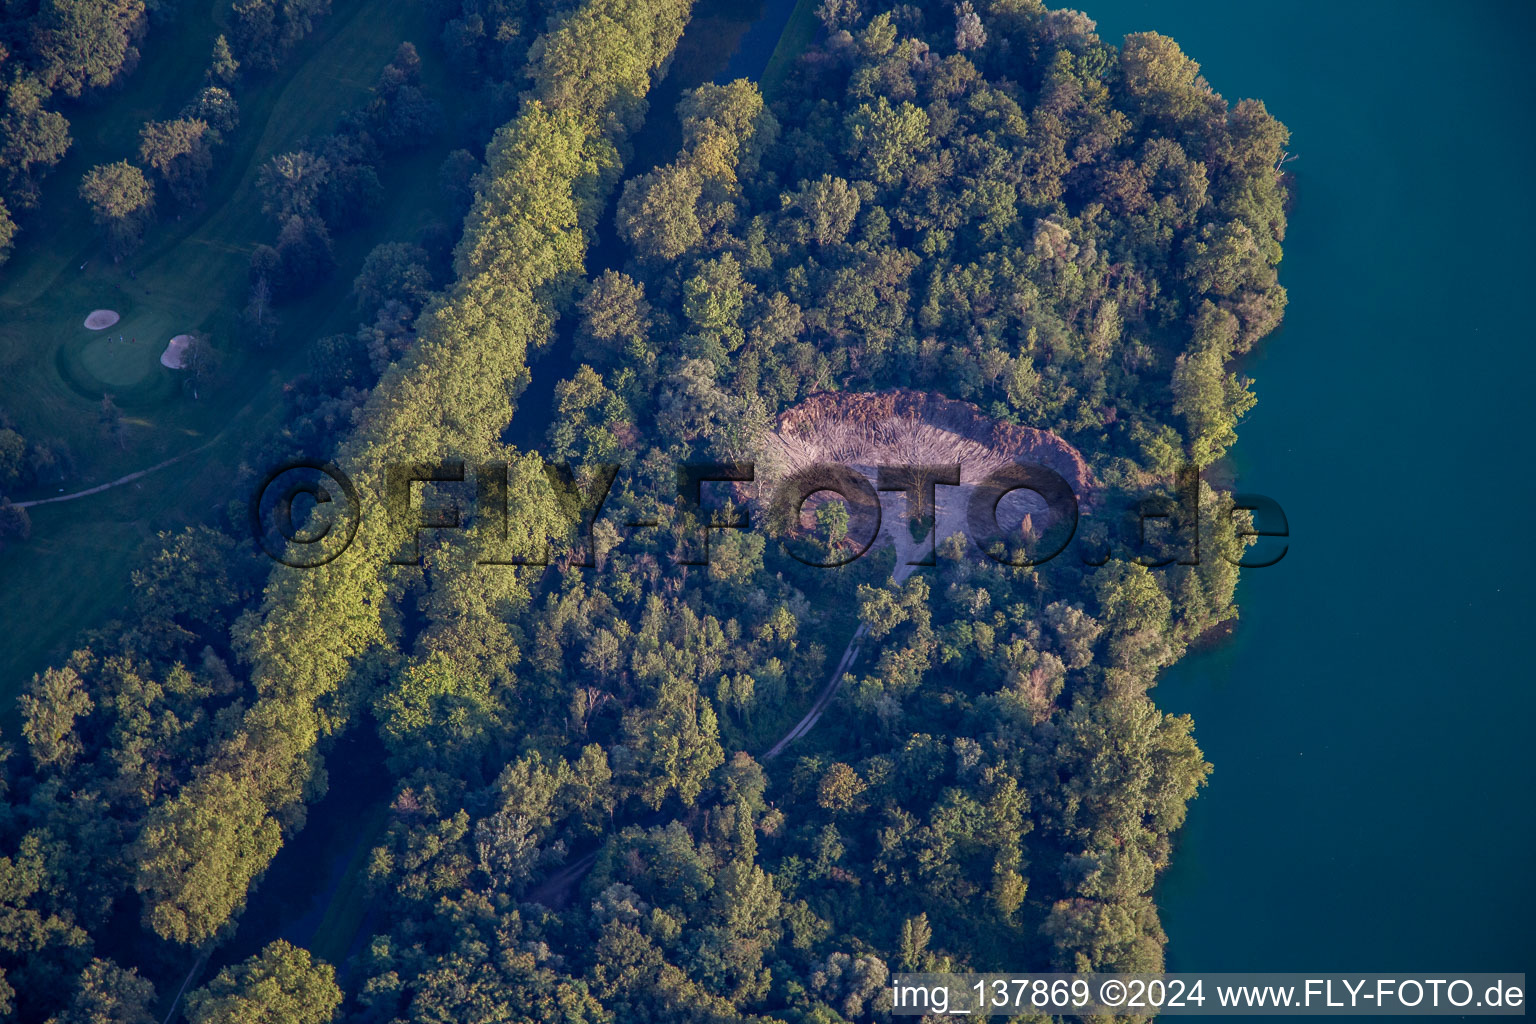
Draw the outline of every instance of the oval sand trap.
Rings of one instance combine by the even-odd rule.
[[[91,312],[84,321],[84,326],[92,330],[101,330],[117,324],[120,318],[119,314],[113,310],[99,309]]]
[[[186,334],[180,334],[171,339],[161,357],[160,362],[165,366],[172,369],[184,369],[184,354],[192,340],[191,336]]]

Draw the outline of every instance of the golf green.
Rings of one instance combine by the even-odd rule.
[[[98,333],[97,337],[88,342],[81,352],[80,360],[82,365],[104,388],[129,388],[139,386],[144,378],[160,366],[153,355],[146,356],[152,346],[139,340],[129,341],[125,335]]]
[[[111,328],[100,332],[78,327],[59,349],[57,363],[59,371],[73,390],[93,400],[110,393],[119,405],[141,407],[160,402],[173,395],[178,387],[178,373],[161,365],[159,358],[169,337],[158,323],[148,325],[142,317],[128,316]]]

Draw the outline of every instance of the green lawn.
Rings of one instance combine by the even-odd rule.
[[[373,848],[382,840],[390,815],[388,804],[378,804],[361,812],[354,833],[358,838],[357,845],[343,876],[308,946],[312,953],[329,963],[336,965],[342,964],[363,923],[371,903],[366,874]]]
[[[90,111],[70,113],[76,146],[45,186],[44,218],[30,224],[0,282],[0,402],[27,437],[66,439],[79,465],[68,491],[92,486],[213,441],[197,456],[111,492],[32,510],[33,538],[0,551],[0,630],[13,639],[0,650],[0,716],[13,717],[12,697],[30,676],[68,651],[83,630],[101,624],[123,605],[136,552],[155,532],[202,520],[235,497],[227,488],[243,442],[280,426],[282,383],[302,369],[305,348],[316,337],[356,327],[349,285],[367,251],[380,241],[413,238],[424,224],[447,210],[436,186],[436,171],[451,142],[447,136],[380,169],[390,201],[372,223],[337,238],[338,274],[306,301],[282,308],[283,329],[270,352],[243,351],[234,328],[246,299],[248,254],[275,234],[254,190],[255,173],[266,157],[333,130],[337,117],[360,102],[401,41],[418,43],[426,87],[441,96],[444,75],[429,7],[381,0],[337,0],[334,11],[276,74],[239,92],[243,123],[218,160],[201,208],[179,213],[166,199],[141,251],[115,265],[106,255],[74,188],[86,167],[132,154],[138,127],[146,118],[172,116],[196,89],[217,27],[205,6],[185,5],[177,23],[152,33],[144,64],[122,93]],[[186,332],[204,333],[224,357],[221,382],[195,401],[182,392],[180,376],[157,362],[169,337]],[[103,440],[98,421],[99,395],[110,384],[128,423],[125,448]],[[94,308],[115,309],[124,319],[108,331],[88,332],[81,321]]]
[[[821,26],[816,16],[817,0],[798,0],[763,74],[760,83],[761,90],[766,97],[773,98],[793,69],[796,62],[814,40]]]

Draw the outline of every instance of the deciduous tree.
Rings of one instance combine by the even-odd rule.
[[[199,119],[180,119],[171,121],[153,121],[146,123],[140,133],[139,157],[143,163],[157,172],[175,198],[186,205],[194,202],[204,186],[212,161],[208,123]]]
[[[40,58],[42,79],[45,85],[76,98],[88,89],[104,87],[137,64],[139,53],[135,44],[144,29],[145,0],[43,0],[36,19],[34,47]]]
[[[105,230],[111,251],[117,260],[140,244],[144,229],[153,217],[155,196],[153,187],[139,168],[125,161],[95,167],[83,177],[79,190],[81,197],[90,205],[94,221]]]
[[[326,1024],[333,1020],[343,996],[335,981],[334,968],[312,958],[310,952],[279,939],[236,966],[225,968],[207,985],[186,996],[186,1014],[190,1024]]]

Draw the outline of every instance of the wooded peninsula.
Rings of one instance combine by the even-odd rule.
[[[885,1018],[891,974],[904,971],[1161,971],[1165,938],[1151,893],[1187,808],[1209,773],[1188,719],[1160,712],[1148,690],[1196,639],[1232,619],[1242,538],[1229,495],[1200,483],[1200,564],[1007,565],[940,537],[936,565],[899,572],[889,546],[834,569],[806,564],[850,544],[843,504],[825,501],[800,529],[711,530],[708,566],[678,564],[723,501],[701,510],[678,500],[677,465],[758,459],[788,409],[900,412],[884,394],[917,394],[991,433],[1056,446],[1104,498],[1171,488],[1179,466],[1207,467],[1226,453],[1256,396],[1233,364],[1281,321],[1286,129],[1258,101],[1225,102],[1173,40],[1150,32],[1106,43],[1086,16],[1024,0],[801,3],[806,37],[762,77],[696,84],[672,108],[651,103],[697,10],[691,0],[437,0],[431,35],[402,41],[335,126],[248,168],[261,234],[241,239],[243,308],[191,339],[177,403],[217,403],[238,392],[237,352],[292,351],[278,424],[242,435],[227,505],[146,545],[116,610],[25,686],[0,782],[0,1019],[65,1024],[213,1022],[821,1024]],[[246,159],[237,99],[331,17],[326,0],[236,0],[184,110],[143,125],[142,147],[51,194],[45,185],[70,144],[63,101],[136,74],[137,51],[186,15],[153,0],[39,0],[0,12],[0,253],[45,242],[49,197],[86,204],[107,261],[153,250],[174,209],[199,210],[226,159]],[[446,459],[505,464],[506,544],[523,552],[555,537],[550,566],[476,565],[486,523],[420,534],[421,565],[390,564],[416,533],[384,515],[364,516],[348,551],[317,569],[273,565],[250,540],[244,497],[270,468],[300,459],[336,463],[379,508],[388,466]],[[437,219],[349,255],[348,240],[415,195],[393,189],[390,169],[431,150]],[[54,483],[61,444],[0,413],[0,490]],[[336,874],[306,935],[252,923],[294,877]],[[337,863],[291,859],[322,814],[344,816],[349,845]],[[581,569],[581,497],[607,465],[623,466],[592,529],[594,565]],[[133,444],[133,430],[104,386],[89,399],[108,449]],[[305,319],[324,296],[356,325],[319,333]],[[24,546],[28,510],[5,503],[0,534]],[[60,364],[83,380],[99,356]],[[348,795],[363,774],[383,796]]]

